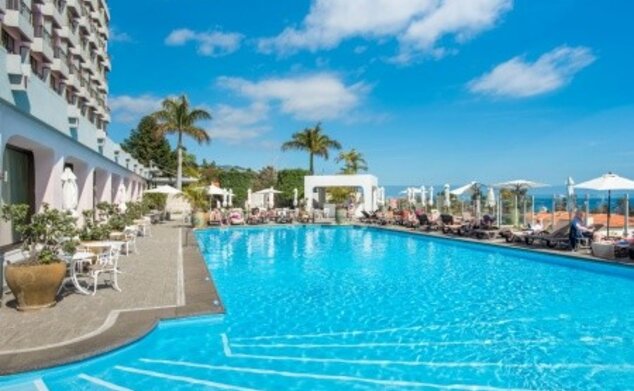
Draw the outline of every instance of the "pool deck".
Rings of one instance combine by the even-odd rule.
[[[527,245],[519,242],[509,243],[503,238],[497,238],[485,240],[443,233],[438,231],[422,231],[400,226],[394,226],[392,225],[384,226],[373,224],[354,224],[354,226],[375,228],[390,231],[401,232],[441,239],[448,240],[458,241],[502,248],[508,248],[537,253],[552,255],[580,261],[587,261],[605,264],[610,264],[628,267],[634,267],[634,262],[628,258],[606,259],[596,257],[591,254],[589,250],[583,249],[575,252],[557,249],[551,249],[543,246]]]
[[[7,293],[0,308],[0,374],[7,374],[43,368],[76,361],[100,354],[123,346],[141,338],[153,329],[159,320],[196,315],[224,313],[224,309],[200,253],[191,229],[174,222],[152,226],[151,236],[137,238],[138,253],[120,257],[119,263],[122,273],[119,277],[120,293],[107,286],[100,287],[95,296],[85,296],[69,290],[62,293],[62,298],[55,307],[33,312],[20,312],[15,310],[12,295]]]

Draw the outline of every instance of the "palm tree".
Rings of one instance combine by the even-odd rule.
[[[361,171],[367,171],[368,169],[367,163],[362,154],[354,148],[347,152],[342,151],[336,159],[337,163],[344,162],[343,173],[348,174],[355,174]]]
[[[196,126],[196,122],[211,119],[211,114],[204,110],[195,108],[191,109],[187,97],[184,95],[178,98],[167,98],[162,103],[162,109],[151,115],[158,121],[155,130],[156,137],[161,137],[167,134],[177,134],[177,179],[176,186],[179,190],[182,189],[183,141],[183,135],[187,135],[193,138],[199,143],[210,143],[210,135],[203,129]]]
[[[327,160],[329,157],[329,149],[341,149],[341,144],[337,141],[322,133],[321,123],[317,123],[314,128],[307,128],[300,132],[293,133],[291,140],[286,142],[282,145],[282,151],[293,150],[298,150],[307,151],[309,154],[309,170],[311,175],[314,175],[314,156],[320,156]]]

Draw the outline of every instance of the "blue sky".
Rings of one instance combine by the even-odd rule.
[[[279,146],[295,132],[321,120],[327,133],[341,142],[345,149],[355,148],[364,153],[372,172],[385,184],[461,183],[472,180],[490,183],[522,177],[552,184],[561,184],[570,175],[580,182],[610,170],[634,178],[634,47],[633,2],[616,0],[604,3],[588,0],[281,0],[265,2],[260,0],[110,0],[112,69],[110,87],[113,122],[109,131],[114,140],[121,141],[142,115],[155,109],[163,97],[186,93],[194,104],[210,109],[215,120],[203,124],[211,133],[214,141],[208,146],[187,145],[200,158],[255,168],[270,164],[280,168],[307,166],[307,156],[302,153],[281,153]],[[318,173],[336,172],[338,168],[333,159],[316,161]]]

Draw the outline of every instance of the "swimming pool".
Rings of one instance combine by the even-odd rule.
[[[579,389],[623,390],[634,389],[634,271],[625,268],[574,261],[556,257],[367,228],[341,227],[269,227],[259,228],[203,230],[197,233],[199,244],[227,310],[227,315],[164,322],[143,340],[111,354],[77,364],[0,380],[33,388],[44,385],[51,390],[109,389],[114,390],[182,389],[269,390],[405,389],[478,390],[526,389],[530,390]]]

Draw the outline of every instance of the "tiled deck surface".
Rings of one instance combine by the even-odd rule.
[[[222,313],[223,309],[190,229],[181,227],[178,223],[173,222],[165,224],[152,226],[152,236],[140,237],[137,242],[138,253],[120,257],[119,265],[122,272],[119,277],[120,293],[107,286],[100,287],[95,296],[85,296],[69,291],[62,293],[63,297],[55,307],[34,312],[19,312],[14,309],[11,294],[5,295],[0,313],[0,374],[47,366],[75,360],[116,348],[141,337],[151,330],[159,319],[207,313]]]

